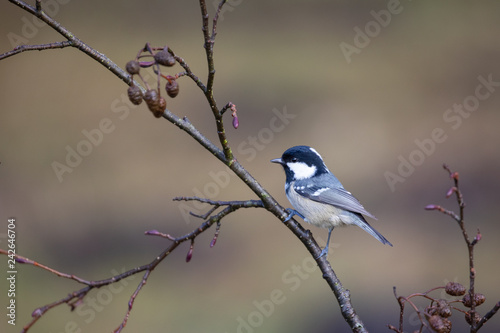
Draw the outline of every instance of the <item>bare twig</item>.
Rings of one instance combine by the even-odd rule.
[[[73,46],[71,41],[64,41],[60,42],[57,42],[45,44],[37,45],[21,45],[17,46],[12,50],[0,55],[0,60],[2,60],[11,56],[27,51],[31,51],[35,50],[39,51],[51,49],[59,49],[67,47]]]
[[[116,282],[123,278],[143,271],[147,272],[130,301],[128,310],[121,325],[117,330],[121,330],[126,324],[134,301],[150,273],[159,263],[181,243],[189,240],[193,246],[195,237],[215,223],[219,224],[221,219],[228,214],[248,204],[252,207],[263,207],[284,222],[287,215],[285,210],[234,157],[226,135],[223,119],[223,113],[227,108],[219,110],[213,94],[213,85],[215,77],[215,70],[213,54],[218,19],[222,8],[226,1],[222,0],[219,4],[214,18],[211,33],[209,27],[209,17],[205,0],[199,0],[202,17],[202,27],[208,70],[208,76],[206,85],[193,73],[184,59],[178,56],[169,48],[169,52],[183,68],[185,72],[177,75],[190,77],[203,92],[214,116],[221,149],[201,133],[195,127],[186,117],[180,118],[168,109],[163,113],[163,117],[187,133],[233,171],[258,197],[261,201],[247,201],[241,204],[220,205],[225,207],[218,213],[212,216],[198,228],[190,233],[178,238],[174,238],[166,234],[151,232],[147,235],[159,235],[171,240],[172,244],[150,263],[108,279],[94,282],[82,280],[77,282],[88,285],[86,287],[73,293],[57,302],[35,310],[40,316],[49,309],[64,303],[74,306],[93,288]],[[128,85],[132,84],[132,77],[103,54],[84,43],[65,28],[46,14],[43,10],[42,1],[36,0],[36,8],[22,1],[16,0],[8,0],[12,3],[42,20],[68,40],[57,45],[75,47],[103,65]],[[344,288],[333,271],[325,256],[315,260],[322,271],[324,278],[334,293],[340,306],[342,314],[350,326],[353,332],[366,332],[364,325],[355,312],[350,300],[349,291]],[[318,257],[321,250],[309,231],[305,230],[299,223],[292,218],[284,223],[301,241],[314,258]],[[45,44],[26,48],[40,50],[53,48]],[[35,320],[29,324],[28,329],[39,316],[37,315]],[[0,57],[5,57],[8,52]],[[9,52],[17,52],[16,49]]]
[[[58,22],[46,14],[42,7],[41,1],[36,1],[36,7],[32,7],[23,1],[15,0],[8,0],[10,2],[40,19],[65,38],[68,40],[65,42],[58,42],[62,45],[75,47],[92,58],[105,67],[122,80],[129,85],[130,85],[132,81],[130,75],[103,54],[92,48],[78,38]],[[54,47],[47,48],[45,43],[38,46],[34,45],[30,46],[29,50],[42,50],[49,49]],[[0,60],[12,55],[12,52],[23,46],[18,46],[13,50],[0,55]]]
[[[147,270],[143,277],[143,278],[138,286],[130,298],[129,302],[128,303],[128,309],[122,322],[119,327],[114,330],[114,332],[118,333],[119,332],[125,327],[131,312],[133,305],[134,302],[138,294],[142,288],[147,282],[147,280],[151,272],[151,270]]]
[[[426,210],[436,210],[454,219],[458,224],[462,233],[463,238],[468,248],[469,266],[469,289],[464,298],[451,301],[445,301],[447,309],[444,315],[438,307],[432,305],[435,303],[439,304],[439,300],[433,298],[428,295],[433,290],[444,288],[449,295],[456,296],[463,296],[466,292],[465,287],[458,283],[450,283],[445,287],[436,287],[424,293],[416,293],[406,297],[397,296],[394,287],[394,293],[400,306],[400,317],[399,328],[388,324],[388,327],[392,330],[399,333],[403,333],[403,325],[404,303],[409,301],[411,297],[424,297],[431,300],[431,306],[427,308],[432,312],[425,315],[431,324],[431,317],[439,317],[433,324],[439,323],[440,325],[447,321],[447,316],[451,314],[450,309],[465,313],[470,326],[470,332],[475,333],[497,312],[500,307],[500,302],[495,305],[484,317],[480,318],[476,311],[476,306],[480,305],[484,300],[484,296],[480,294],[475,294],[474,288],[476,273],[474,266],[474,248],[482,238],[479,228],[472,242],[467,233],[465,226],[464,212],[465,204],[463,196],[459,186],[459,176],[458,172],[453,172],[445,163],[443,167],[448,173],[454,184],[446,194],[446,199],[455,194],[459,210],[459,214],[446,209],[441,206],[432,204],[425,207]],[[466,311],[452,306],[451,303],[460,302],[466,307],[470,307],[470,310]],[[413,306],[415,311],[418,315],[422,325],[420,331],[422,330],[423,325],[427,326],[421,315],[419,309]],[[479,303],[475,302],[480,299]]]
[[[500,302],[499,300],[489,312],[484,315],[482,319],[478,322],[476,327],[476,331],[478,330],[490,319],[500,310]]]
[[[48,271],[61,277],[73,280],[87,286],[71,293],[67,296],[55,302],[45,305],[34,310],[32,314],[33,319],[23,328],[23,332],[27,332],[46,312],[62,304],[67,304],[73,309],[92,289],[101,287],[118,282],[123,279],[135,274],[146,271],[145,275],[130,299],[127,311],[121,324],[114,332],[119,332],[124,328],[126,324],[135,299],[142,288],[145,285],[150,274],[156,267],[161,262],[181,244],[186,241],[192,241],[199,235],[208,229],[215,223],[220,223],[220,220],[229,214],[241,208],[246,208],[244,204],[237,204],[228,206],[218,213],[212,216],[193,231],[180,237],[174,238],[168,235],[164,234],[172,243],[150,263],[130,270],[107,279],[96,281],[91,281],[83,279],[74,275],[63,273],[20,255],[15,255],[15,258],[18,263],[32,265]],[[7,251],[0,249],[1,254],[8,255]],[[157,233],[146,232],[147,235],[152,235]]]

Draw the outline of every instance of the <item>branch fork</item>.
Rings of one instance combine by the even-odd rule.
[[[482,238],[479,228],[473,240],[470,240],[465,227],[464,209],[465,205],[464,198],[459,186],[459,173],[451,171],[448,165],[444,164],[443,167],[447,172],[454,184],[447,192],[445,197],[450,198],[454,193],[456,198],[459,209],[458,214],[439,205],[432,204],[425,207],[426,210],[435,210],[449,216],[457,222],[461,231],[468,250],[469,266],[469,288],[467,293],[465,287],[458,283],[452,281],[443,287],[437,287],[423,293],[415,293],[405,297],[396,295],[396,287],[394,287],[394,294],[400,307],[400,313],[399,328],[388,324],[388,328],[398,333],[403,333],[403,319],[405,303],[409,303],[417,314],[421,324],[420,328],[418,332],[422,332],[424,327],[429,327],[438,332],[451,332],[451,321],[447,318],[452,315],[451,309],[455,310],[464,314],[467,322],[470,326],[470,333],[476,333],[500,308],[500,302],[497,302],[489,312],[485,316],[481,317],[476,310],[476,307],[482,304],[485,300],[485,296],[479,293],[475,293],[474,287],[476,275],[476,270],[474,266],[474,248]],[[460,299],[455,299],[451,301],[436,299],[428,295],[431,292],[438,289],[444,289],[448,295],[455,296],[464,296]],[[423,314],[418,308],[410,299],[414,297],[421,297],[431,300],[431,304],[426,308]],[[452,303],[460,303],[471,310],[463,310],[452,305]]]

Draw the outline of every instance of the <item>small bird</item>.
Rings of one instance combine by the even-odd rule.
[[[289,209],[289,215],[285,222],[296,214],[312,225],[329,229],[327,244],[318,257],[328,254],[331,233],[335,226],[357,225],[384,244],[393,245],[366,221],[363,215],[376,219],[372,214],[368,212],[354,196],[344,188],[340,182],[327,167],[319,153],[313,148],[306,146],[295,146],[285,151],[281,158],[272,159],[271,162],[282,164],[286,175],[285,190],[287,197],[295,210]]]

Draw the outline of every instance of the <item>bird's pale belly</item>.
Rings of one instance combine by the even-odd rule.
[[[331,205],[321,203],[308,199],[302,197],[294,191],[291,187],[287,194],[289,200],[294,208],[305,217],[305,221],[311,224],[319,227],[328,228],[342,226],[352,224],[351,218],[347,215],[342,214],[343,210]]]

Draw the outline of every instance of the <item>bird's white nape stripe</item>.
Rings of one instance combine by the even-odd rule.
[[[302,179],[306,179],[311,177],[316,174],[317,169],[314,165],[310,166],[305,163],[301,162],[295,162],[293,163],[287,163],[287,165],[294,174],[295,179],[299,180]]]
[[[316,154],[321,160],[323,160],[321,156],[314,148],[310,148],[310,150]]]

